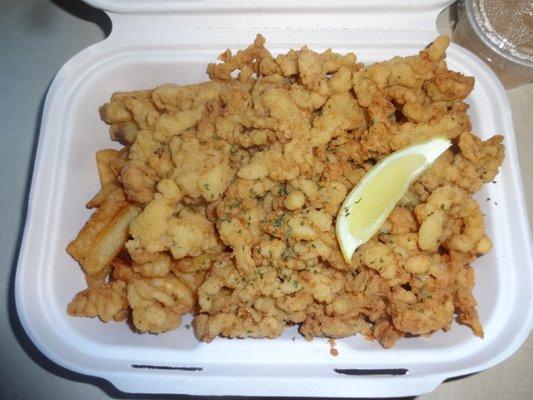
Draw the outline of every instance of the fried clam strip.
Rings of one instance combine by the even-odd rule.
[[[441,36],[416,56],[395,58],[368,66],[358,63],[354,54],[318,53],[305,47],[275,57],[264,47],[264,38],[259,35],[251,46],[234,54],[228,50],[220,56],[221,63],[208,65],[209,82],[192,85],[164,85],[152,90],[117,93],[100,109],[102,119],[110,125],[111,138],[125,144],[123,151],[105,150],[97,156],[103,188],[88,205],[99,207],[90,225],[106,227],[118,202],[136,208],[129,221],[124,221],[121,239],[105,259],[90,257],[99,229],[86,227],[70,250],[87,272],[88,292],[78,295],[78,315],[123,316],[115,296],[128,303],[134,328],[142,332],[158,333],[177,328],[184,313],[193,312],[196,338],[208,342],[219,336],[234,338],[274,338],[294,324],[307,339],[321,336],[339,338],[359,333],[389,348],[403,336],[425,335],[450,328],[454,318],[471,327],[475,335],[483,336],[472,291],[475,276],[470,264],[491,249],[480,208],[471,196],[495,177],[505,155],[501,135],[483,141],[472,134],[465,99],[473,88],[474,79],[449,70],[444,59],[449,39]],[[373,165],[389,153],[440,134],[455,143],[413,184],[375,236],[357,250],[350,264],[343,261],[334,231],[335,218],[346,195]],[[96,298],[109,299],[109,312],[100,306]],[[122,247],[122,255],[109,262]],[[109,205],[110,196],[121,197]]]
[[[199,293],[201,314],[194,320],[195,331],[199,339],[209,341],[218,335],[230,337],[273,337],[279,335],[287,324],[301,323],[300,331],[308,338],[315,336],[341,337],[359,333],[376,338],[388,348],[403,334],[424,335],[450,326],[456,308],[460,311],[457,293],[466,293],[468,289],[455,287],[458,274],[469,268],[467,264],[452,264],[447,255],[440,256],[435,248],[422,248],[432,235],[429,223],[425,225],[418,240],[418,232],[424,220],[414,218],[414,208],[421,200],[411,193],[404,201],[406,208],[396,208],[389,222],[398,233],[393,239],[382,237],[362,248],[357,254],[355,266],[346,266],[339,256],[332,230],[332,219],[348,188],[357,182],[368,167],[361,161],[371,157],[378,157],[441,132],[454,139],[470,128],[463,100],[472,89],[473,79],[447,72],[443,59],[448,40],[441,38],[418,56],[377,64],[368,68],[341,69],[328,81],[326,71],[319,65],[322,55],[303,50],[280,58],[289,75],[300,75],[301,82],[315,92],[315,106],[322,109],[318,117],[307,112],[315,109],[277,85],[276,71],[273,67],[270,80],[259,105],[278,121],[285,135],[276,135],[288,151],[281,153],[273,145],[266,151],[255,153],[249,162],[237,172],[238,179],[227,190],[217,209],[217,228],[223,242],[234,249],[234,263],[227,262],[211,270]],[[262,42],[256,42],[253,47],[235,56],[224,55],[225,64],[210,67],[211,74],[225,80],[233,69],[241,69],[240,77],[248,67],[261,74],[253,60],[254,55],[260,54],[259,64],[271,58],[256,48]],[[431,278],[421,291],[418,274],[427,274],[432,263],[449,272],[443,277],[439,270],[431,271],[440,278]],[[461,222],[450,215],[448,222],[459,226],[475,224],[483,230],[477,217]],[[343,76],[348,75],[348,92],[352,73],[356,97],[342,89]],[[367,131],[365,117],[359,118],[356,100],[370,114],[370,126]],[[341,130],[362,130],[360,145]],[[463,302],[469,306],[470,323],[477,335],[481,333],[473,322],[477,317],[471,303]],[[464,234],[464,239],[480,240],[481,245],[462,249],[470,251],[483,247],[486,240],[471,238],[471,230]],[[490,171],[496,172],[503,156],[501,145]],[[334,82],[335,94],[330,94],[321,82]],[[445,85],[445,76],[453,77],[455,84]],[[311,141],[304,132],[313,132],[314,127],[318,128]],[[314,157],[308,152],[313,145],[317,147]],[[396,116],[400,105],[404,121]],[[360,167],[354,169],[349,162],[360,162]],[[431,114],[420,115],[426,106]],[[286,65],[289,59],[294,60],[291,69]],[[407,224],[403,229],[395,223]],[[379,101],[387,101],[386,108]]]
[[[126,284],[127,300],[132,312],[132,320],[136,329],[141,332],[160,333],[175,329],[181,322],[181,316],[192,311],[197,302],[196,290],[206,274],[203,270],[192,270],[183,268],[181,264],[174,261],[168,254],[160,253],[155,259],[149,262],[140,264],[116,260],[113,264],[112,279]],[[187,264],[187,259],[182,262]],[[210,267],[209,260],[206,261]]]
[[[84,317],[99,317],[104,323],[111,320],[120,321],[131,315],[134,326],[139,332],[161,333],[174,329],[180,324],[182,315],[192,311],[197,301],[196,292],[199,286],[204,280],[205,271],[201,269],[191,268],[192,264],[198,264],[197,260],[184,260],[180,263],[176,263],[169,255],[162,253],[155,259],[147,263],[139,264],[123,258],[125,252],[111,262],[107,271],[111,271],[108,282],[103,282],[97,285],[92,285],[77,294],[69,304],[67,310],[70,315]],[[208,263],[203,269],[210,268],[209,259],[203,259]]]
[[[69,304],[66,311],[72,316],[85,317],[99,317],[101,321],[106,322],[111,320],[118,321],[126,319],[129,313],[129,306],[126,297],[126,286],[124,282],[120,281],[106,283],[103,286],[91,287],[78,293]]]

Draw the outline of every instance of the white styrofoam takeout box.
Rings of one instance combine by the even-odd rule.
[[[206,394],[217,395],[352,396],[398,396],[415,395],[431,391],[445,379],[486,369],[510,356],[528,336],[532,323],[532,274],[531,233],[528,226],[509,104],[502,86],[488,67],[466,50],[452,44],[447,52],[450,68],[476,77],[476,87],[468,99],[474,131],[485,139],[498,132],[505,136],[506,157],[496,183],[486,185],[477,197],[486,216],[487,231],[495,246],[491,252],[474,263],[476,274],[475,298],[486,335],[483,340],[473,336],[468,328],[455,324],[449,333],[439,332],[428,338],[401,339],[393,349],[386,350],[357,336],[337,341],[338,357],[331,356],[326,340],[304,341],[293,327],[277,340],[238,340],[216,339],[210,344],[198,343],[184,322],[178,330],[157,336],[134,334],[124,322],[103,324],[97,320],[67,317],[65,307],[74,294],[85,285],[78,265],[64,251],[91,213],[82,206],[99,188],[93,153],[112,145],[96,110],[113,92],[152,87],[168,82],[191,83],[206,80],[205,68],[225,48],[239,49],[250,43],[258,31],[266,35],[268,48],[277,53],[307,45],[319,51],[330,47],[340,52],[354,51],[365,64],[394,56],[415,54],[436,36],[435,19],[447,0],[414,0],[406,3],[387,1],[300,1],[188,0],[86,0],[107,11],[114,25],[110,37],[73,57],[58,73],[46,97],[24,235],[16,277],[16,302],[20,320],[31,339],[45,355],[62,366],[84,374],[103,377],[125,392]]]

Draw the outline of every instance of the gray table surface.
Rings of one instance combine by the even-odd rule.
[[[106,16],[76,0],[30,0],[26,1],[2,0],[0,16],[0,247],[0,303],[0,399],[64,399],[151,398],[145,395],[134,396],[118,392],[110,384],[73,373],[56,366],[39,353],[27,339],[18,322],[12,298],[12,283],[25,208],[25,202],[39,127],[40,113],[46,89],[57,71],[70,57],[91,44],[103,39],[111,28]],[[533,369],[533,341],[531,336],[512,357],[490,370],[465,378],[443,384],[435,392],[419,397],[424,400],[437,399],[533,399],[533,381],[530,374]],[[511,102],[528,207],[533,210],[533,159],[530,155],[533,150],[532,114],[533,84],[507,92]]]

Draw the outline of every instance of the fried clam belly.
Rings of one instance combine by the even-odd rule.
[[[72,316],[93,318],[97,317],[103,322],[107,322],[111,320],[118,321],[124,320],[129,315],[129,308],[126,296],[126,286],[124,282],[118,281],[113,281],[100,286],[90,287],[76,294],[67,307],[68,314]]]
[[[419,181],[424,188],[427,194],[441,186],[447,185],[454,185],[459,187],[470,193],[474,193],[480,189],[484,183],[488,183],[494,180],[503,161],[504,155],[503,137],[498,134],[484,141],[478,138],[471,132],[463,132],[455,142],[456,144],[455,151],[448,151],[436,161],[434,165],[422,175]]]
[[[362,157],[378,159],[391,152],[420,141],[427,140],[436,135],[444,135],[452,139],[458,137],[461,133],[470,129],[469,120],[465,112],[468,107],[463,101],[473,88],[474,79],[448,70],[445,61],[445,51],[450,40],[445,37],[439,37],[428,47],[415,56],[405,57],[395,57],[387,61],[373,64],[358,71],[353,75],[353,86],[359,105],[363,107],[368,114],[370,128],[361,134]]]
[[[219,251],[220,247],[213,224],[206,218],[204,209],[181,203],[183,196],[183,191],[172,179],[165,179],[158,184],[158,190],[153,199],[130,225],[131,238],[126,244],[126,248],[134,261],[141,263],[150,261],[157,257],[160,252],[170,251],[174,259],[179,259],[188,256],[198,256],[205,252]]]
[[[403,208],[397,208],[376,236],[357,250],[354,257],[357,269],[348,276],[347,293],[334,304],[339,310],[332,309],[327,311],[341,312],[346,309],[352,312],[360,312],[366,322],[370,323],[368,337],[377,339],[385,348],[392,347],[398,339],[406,335],[427,335],[441,329],[448,330],[454,318],[455,270],[450,267],[448,254],[442,255],[436,252],[422,251],[418,246],[418,233],[419,225],[413,213]]]
[[[147,263],[125,262],[117,260],[113,263],[112,279],[117,282],[121,282],[125,285],[127,302],[131,310],[131,318],[134,328],[140,332],[161,333],[175,329],[180,325],[182,316],[192,311],[197,303],[196,291],[199,285],[204,279],[205,271],[201,269],[184,268],[168,254],[160,253],[155,259]]]
[[[435,190],[424,202],[414,202],[409,194],[392,213],[375,238],[358,249],[355,257],[359,271],[360,286],[364,291],[365,274],[371,269],[377,272],[389,290],[385,295],[386,306],[377,320],[369,316],[374,323],[372,335],[386,347],[393,345],[395,340],[404,335],[428,335],[438,330],[449,330],[455,314],[461,323],[468,325],[478,337],[484,335],[476,310],[476,303],[472,295],[474,274],[470,265],[476,258],[490,250],[491,244],[484,231],[482,214],[476,202],[470,198],[471,194],[456,186],[445,186]]]
[[[102,322],[107,322],[111,320],[119,321],[131,317],[132,326],[139,332],[162,333],[176,328],[180,325],[182,315],[191,312],[197,303],[196,291],[204,279],[206,267],[196,269],[184,268],[180,265],[167,254],[161,253],[152,261],[140,264],[131,261],[124,251],[119,256],[112,260],[107,271],[110,276],[105,276],[99,281],[94,280],[88,281],[90,287],[78,293],[68,305],[67,310],[70,315],[81,317],[99,317]]]
[[[333,302],[326,306],[314,306],[313,316],[302,324],[301,331],[308,336],[321,336],[336,337],[350,335],[348,320],[358,319],[362,327],[359,332],[376,339],[385,347],[392,347],[397,339],[406,335],[428,335],[438,330],[449,330],[455,314],[461,323],[469,325],[477,336],[484,336],[476,310],[476,303],[472,295],[474,275],[470,263],[490,249],[490,241],[484,233],[482,215],[476,202],[469,198],[471,194],[458,187],[450,186],[435,190],[426,202],[414,202],[408,194],[393,211],[376,236],[357,250],[354,259],[356,268],[345,276],[346,283]]]
[[[262,337],[273,338],[279,336],[286,326],[300,323],[305,320],[308,307],[318,298],[331,302],[334,294],[342,284],[341,274],[323,270],[314,277],[309,277],[307,272],[302,271],[296,272],[288,268],[267,266],[258,267],[253,274],[245,278],[240,275],[232,259],[217,264],[209,273],[205,282],[198,290],[200,311],[193,324],[196,336],[203,341],[210,341],[218,335],[226,337]]]
[[[504,152],[501,136],[495,136],[485,141],[480,140],[472,132],[466,111],[469,107],[462,101],[473,88],[473,79],[448,70],[444,61],[445,40],[438,39],[418,56],[392,60],[365,68],[354,74],[354,88],[360,105],[366,107],[371,119],[368,130],[361,134],[361,159],[378,160],[391,151],[428,138],[436,134],[444,134],[454,141],[455,147],[444,154],[410,189],[400,204],[416,220],[410,240],[413,254],[400,252],[399,264],[410,273],[409,279],[399,287],[393,285],[385,319],[375,323],[373,335],[386,347],[390,347],[396,338],[406,333],[413,335],[425,335],[440,329],[448,330],[455,311],[460,322],[470,326],[476,335],[483,336],[472,292],[474,276],[470,263],[490,250],[492,244],[484,231],[483,216],[472,196],[485,183],[493,180],[503,160]],[[380,264],[380,276],[390,280],[391,263],[383,264],[374,259],[374,263]],[[388,240],[383,232],[378,237],[387,245],[397,243],[398,233],[393,231]],[[399,217],[393,213],[389,219]]]
[[[210,270],[206,281],[199,289],[199,314],[193,322],[198,339],[209,341],[218,335],[230,337],[278,337],[286,326],[305,322],[308,317],[308,309],[320,302],[332,303],[344,285],[343,272],[331,267],[331,263],[342,269],[349,269],[339,252],[333,228],[333,215],[337,212],[346,190],[342,184],[325,181],[322,185],[316,185],[312,180],[283,183],[265,177],[256,179],[237,179],[229,188],[217,207],[217,229],[223,242],[232,249],[232,255],[224,262]],[[367,326],[357,314],[344,322],[352,328],[343,330],[344,335],[356,333]],[[306,206],[306,192],[317,208]],[[334,337],[342,336],[338,330]],[[333,335],[334,329],[327,333]]]
[[[167,84],[153,90],[116,93],[112,96],[111,101],[100,108],[100,113],[103,120],[110,125],[111,138],[129,146],[127,159],[118,171],[118,178],[122,185],[129,200],[141,204],[148,204],[153,198],[159,181],[172,175],[174,168],[169,143],[172,139],[197,126],[204,115],[207,105],[218,98],[223,85],[216,82],[207,82],[199,84],[182,86]]]
[[[449,70],[444,60],[448,39],[441,36],[416,56],[393,59],[364,68],[353,54],[340,55],[328,50],[319,54],[305,47],[274,58],[264,46],[264,38],[259,35],[251,46],[234,54],[228,50],[220,56],[221,63],[208,65],[209,82],[195,85],[164,85],[153,90],[117,93],[100,109],[103,120],[110,125],[110,136],[126,145],[124,151],[100,155],[109,162],[110,180],[92,204],[103,209],[102,199],[116,187],[138,212],[128,224],[125,242],[127,257],[106,259],[88,278],[89,290],[120,288],[130,308],[133,323],[138,331],[158,333],[177,328],[184,313],[194,312],[194,331],[199,340],[210,341],[217,337],[278,337],[287,326],[296,325],[307,339],[321,336],[337,338],[359,333],[389,348],[404,335],[427,335],[450,326],[456,313],[460,322],[469,325],[478,336],[483,334],[472,292],[474,276],[470,264],[492,246],[484,232],[483,217],[471,195],[483,184],[493,179],[504,157],[501,136],[482,141],[472,133],[464,99],[472,90],[474,79]],[[449,137],[455,144],[408,191],[377,234],[357,250],[351,263],[344,262],[334,232],[334,219],[347,193],[377,161],[396,150],[439,134]]]
[[[251,286],[260,287],[267,272],[276,268],[276,275],[271,271],[272,282],[279,284],[288,279],[301,288],[297,293],[283,296],[275,302],[284,311],[304,311],[306,319],[299,321],[270,308],[267,314],[286,324],[299,323],[306,337],[320,336],[339,337],[360,333],[376,338],[387,348],[404,335],[425,335],[441,329],[449,329],[455,312],[466,306],[470,309],[462,315],[475,326],[475,304],[466,293],[472,284],[471,273],[464,275],[472,256],[462,265],[450,262],[449,248],[425,244],[431,237],[431,224],[424,224],[420,241],[417,235],[425,220],[417,218],[414,208],[429,197],[414,190],[408,194],[387,222],[393,226],[389,239],[383,232],[378,241],[364,246],[356,257],[355,265],[347,266],[333,255],[339,254],[335,241],[328,241],[328,228],[316,229],[311,217],[324,212],[333,216],[338,208],[334,187],[342,201],[347,189],[357,182],[371,165],[364,162],[365,158],[383,155],[441,132],[456,140],[469,162],[476,162],[480,176],[490,177],[501,163],[502,151],[497,138],[484,145],[468,138],[470,126],[463,100],[472,89],[473,79],[448,71],[443,60],[447,41],[441,38],[418,56],[391,61],[367,70],[355,68],[351,70],[357,100],[371,118],[369,127],[365,120],[350,126],[350,120],[334,117],[324,105],[321,114],[314,118],[306,112],[313,106],[291,96],[284,90],[266,91],[259,105],[278,121],[285,134],[275,134],[286,146],[298,141],[298,151],[277,156],[275,147],[253,156],[249,165],[236,175],[254,184],[237,183],[231,187],[217,209],[220,220],[217,226],[224,242],[234,249],[234,266],[245,283],[255,268],[264,268]],[[253,335],[232,318],[239,314],[246,321],[259,311],[250,300],[240,301],[242,288],[220,279],[204,293],[206,304],[197,320],[197,336],[208,341],[218,334],[234,337]],[[374,80],[369,85],[379,89],[375,98],[389,99],[392,106],[386,115],[364,98],[362,77]],[[295,74],[301,73],[300,66],[319,56],[306,52],[285,55],[283,67]],[[464,251],[485,251],[488,239],[475,233],[472,246],[464,235],[451,240]],[[321,68],[312,67],[315,83],[312,90],[331,98],[342,98],[320,91]],[[308,140],[301,130],[312,132],[315,125],[328,135]],[[487,150],[476,158],[467,152],[468,141]],[[296,157],[306,146],[314,149],[312,158]],[[442,223],[458,223],[455,215],[445,214]],[[252,227],[258,219],[262,222],[259,235]],[[352,131],[352,136],[343,135],[343,126]],[[314,248],[323,254],[313,259]],[[426,105],[430,111],[423,115],[419,114]],[[211,306],[208,300],[213,300],[221,308]],[[323,196],[327,183],[331,192]],[[260,336],[271,336],[273,332],[262,332]],[[317,288],[328,287],[321,295]],[[460,228],[472,224],[464,220]],[[268,250],[251,251],[257,247]],[[292,272],[287,277],[285,267]]]

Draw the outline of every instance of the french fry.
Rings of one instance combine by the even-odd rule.
[[[90,209],[93,208],[100,207],[105,201],[108,196],[115,191],[120,189],[120,185],[116,182],[110,182],[103,185],[99,191],[93,197],[90,201],[86,203],[86,207]]]
[[[117,159],[120,155],[119,151],[112,149],[103,149],[105,150],[98,151],[95,156],[99,176],[101,185],[103,186],[108,183],[112,182],[117,181],[115,174],[111,168],[111,163]]]
[[[70,243],[67,247],[67,251],[72,257],[78,261],[87,275],[93,275],[97,274],[108,265],[123,247],[129,236],[129,225],[137,216],[141,210],[139,207],[128,203],[122,190],[115,190],[109,194],[101,205],[93,214],[78,234],[77,238]]]
[[[85,275],[86,285],[87,283],[88,288],[99,287],[103,286],[105,285],[111,269],[109,266],[107,266],[101,270],[97,273],[93,275]]]
[[[120,156],[120,152],[112,149],[103,149],[105,150],[98,151],[95,156],[101,187],[99,191],[86,205],[87,208],[93,208],[101,206],[108,195],[120,187],[118,180],[111,166],[111,164],[117,160]]]

